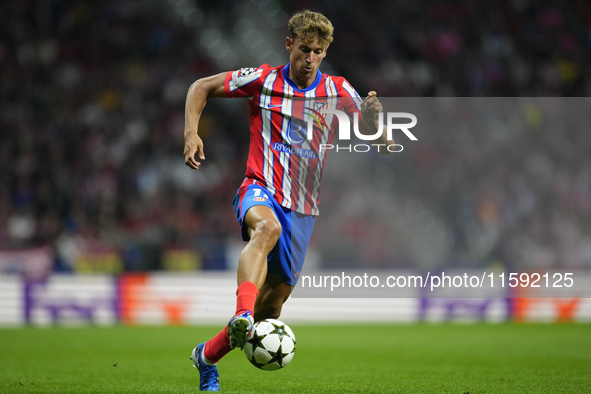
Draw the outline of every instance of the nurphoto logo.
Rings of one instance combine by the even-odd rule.
[[[318,124],[321,128],[328,127],[326,120],[326,115],[334,115],[338,121],[338,141],[349,141],[351,138],[351,128],[356,136],[361,140],[366,141],[373,141],[378,140],[386,127],[386,132],[387,140],[393,140],[393,130],[401,130],[411,141],[417,141],[416,137],[409,129],[413,128],[417,123],[417,119],[414,114],[405,112],[386,112],[386,123],[384,126],[384,112],[378,113],[378,121],[379,127],[375,134],[369,135],[364,134],[359,131],[359,112],[353,113],[353,127],[351,127],[351,118],[344,112],[340,110],[329,108],[321,108],[317,109],[305,108],[311,111],[310,116],[305,119],[306,125],[306,136],[307,140],[312,141],[314,137],[314,123]],[[322,143],[319,146],[319,151],[335,149],[336,151],[343,150],[359,152],[366,152],[370,150],[370,146],[366,144],[345,145]],[[372,145],[379,151],[383,146],[390,152],[401,152],[404,147],[400,144],[395,144],[373,143]],[[398,123],[398,119],[406,119],[411,121],[404,123]]]

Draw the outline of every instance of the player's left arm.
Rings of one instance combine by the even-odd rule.
[[[370,91],[367,96],[360,105],[363,119],[361,126],[363,128],[367,128],[367,130],[362,131],[363,133],[367,132],[367,134],[375,134],[379,128],[379,113],[383,112],[383,107],[377,97],[377,93],[374,91]],[[378,144],[393,145],[394,143],[393,139],[388,141],[386,131],[387,129],[383,124],[382,129],[383,131],[376,142]],[[379,153],[388,154],[391,152],[387,149],[378,149],[373,143],[372,145]]]

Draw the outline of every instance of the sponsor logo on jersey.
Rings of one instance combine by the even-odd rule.
[[[293,154],[304,158],[313,159],[318,159],[317,155],[314,151],[294,146],[290,146],[279,142],[275,142],[272,146],[272,149],[276,151]]]
[[[253,200],[259,202],[263,202],[267,200],[267,198],[263,197],[253,197]]]
[[[292,146],[300,146],[306,139],[306,128],[304,122],[296,119],[289,120],[288,129],[286,135],[287,139],[287,143]]]

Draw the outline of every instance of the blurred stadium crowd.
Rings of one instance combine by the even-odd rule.
[[[588,96],[591,92],[591,3],[586,1],[554,2],[519,0],[472,2],[467,0],[427,1],[373,1],[370,8],[351,0],[294,1],[282,6],[274,0],[255,0],[250,2],[174,0],[127,1],[7,0],[0,2],[0,249],[7,250],[50,245],[57,270],[75,270],[79,260],[94,255],[115,255],[121,269],[129,271],[168,268],[222,269],[229,266],[229,243],[240,239],[231,201],[243,176],[248,144],[247,109],[242,99],[209,103],[200,125],[208,160],[199,172],[190,171],[183,162],[184,98],[194,79],[233,68],[258,66],[257,59],[243,56],[241,48],[219,51],[217,32],[236,45],[254,30],[247,27],[255,24],[265,36],[286,37],[286,16],[306,6],[325,13],[335,26],[335,38],[327,58],[326,68],[345,77],[363,94],[372,89],[387,97],[456,96]],[[534,127],[516,141],[498,140],[491,129],[479,140],[495,145],[490,150],[477,143],[447,143],[432,135],[408,155],[394,159],[395,186],[388,190],[404,207],[412,197],[428,204],[449,230],[452,242],[437,262],[438,266],[500,262],[520,268],[591,267],[591,144],[590,134]],[[355,264],[413,266],[413,252],[408,248],[391,255],[365,256]],[[474,228],[494,230],[486,246],[468,237]],[[288,58],[281,47],[259,48],[252,44],[250,53],[280,54],[284,64]],[[269,23],[245,22],[246,8]],[[338,266],[338,258],[327,256],[328,266]],[[348,228],[362,226],[363,216]],[[347,222],[329,221],[342,228]]]

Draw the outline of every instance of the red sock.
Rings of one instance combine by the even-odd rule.
[[[248,310],[254,313],[254,307],[257,296],[259,292],[255,284],[251,282],[245,281],[238,287],[236,292],[237,298],[236,312],[235,315],[236,316]]]
[[[229,343],[229,337],[226,331],[226,327],[224,327],[219,333],[206,343],[205,348],[203,354],[207,360],[212,363],[216,363],[223,357],[232,350]]]
[[[229,337],[225,326],[218,334],[206,343],[203,355],[210,363],[216,363],[228,353],[232,350],[229,343]],[[235,316],[240,314],[248,310],[254,313],[254,306],[256,298],[259,292],[257,287],[251,282],[243,282],[238,288],[236,292],[237,298],[237,304]]]

